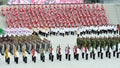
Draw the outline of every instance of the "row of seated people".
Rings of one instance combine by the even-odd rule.
[[[3,8],[1,8],[2,15],[5,16],[6,22],[9,28],[27,27],[30,28],[35,27],[33,28],[40,27],[40,28],[47,27],[72,27],[70,26],[74,27],[80,25],[106,25],[108,24],[108,20],[106,15],[105,10],[103,5],[93,4],[92,5],[88,4],[67,4],[63,5],[14,5],[9,7]]]
[[[76,27],[72,28],[74,27],[70,28],[64,28],[66,27],[57,28],[35,28],[32,30],[40,34],[41,35],[46,36],[51,35],[55,35],[55,36],[60,34],[60,35],[64,36],[65,35],[71,35],[69,34],[76,35],[77,33],[78,37],[81,36],[90,35],[94,34],[98,36],[101,35],[105,34],[105,35],[109,34],[113,35],[111,34],[118,35],[119,35],[120,31],[119,33],[120,29],[119,31],[119,26],[117,25],[104,25],[100,26],[84,26]]]
[[[100,45],[97,45],[96,48],[91,46],[89,47],[85,46],[88,44],[84,45],[82,45],[82,48],[79,48],[76,44],[73,49],[72,51],[72,49],[69,45],[67,46],[66,47],[64,53],[65,51],[64,55],[65,53],[65,59],[69,61],[71,61],[71,59],[72,53],[75,60],[79,60],[81,55],[82,57],[82,59],[86,59],[87,60],[93,58],[94,61],[97,57],[102,59],[106,58],[105,57],[110,59],[112,56],[112,54],[114,58],[115,57],[119,58],[120,52],[120,45],[119,41],[117,45],[114,45],[113,43],[112,47],[108,45],[107,45],[104,47]],[[45,53],[43,49],[40,49],[40,60],[43,62],[45,62],[45,58],[46,59],[45,57],[48,55],[49,59],[49,60],[53,62],[55,57],[56,54],[56,57],[57,60],[62,61],[63,57],[63,50],[60,46],[60,44],[59,44],[56,49],[56,50],[53,49],[55,48],[51,47],[47,50],[49,50],[49,54],[47,54]],[[32,60],[35,64],[36,63],[37,57],[38,54],[34,48],[32,48]],[[8,49],[9,49],[7,46],[5,54],[9,54],[7,55],[5,55],[5,60],[9,65],[10,63],[10,59],[11,57]],[[22,58],[23,56],[23,62],[27,63],[28,61],[28,54],[26,50],[26,48],[24,48],[23,54]],[[20,58],[18,50],[16,50],[14,52],[14,60],[18,65],[19,58]],[[56,52],[56,53],[55,55],[55,50]],[[17,51],[17,53],[15,52]]]
[[[22,52],[24,47],[25,48],[26,48],[27,53],[30,54],[31,53],[31,49],[34,47],[39,54],[39,49],[41,48],[45,48],[43,49],[47,51],[47,49],[50,43],[49,40],[45,39],[41,40],[39,36],[32,34],[34,35],[26,36],[13,36],[1,37],[0,40],[0,52],[3,56],[6,48],[7,46],[9,48],[9,52],[12,54],[13,54],[14,48],[15,46],[19,52]],[[42,45],[45,44],[47,45]]]

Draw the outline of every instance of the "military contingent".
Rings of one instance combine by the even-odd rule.
[[[48,33],[55,35],[58,35],[58,33],[61,32],[60,35],[62,35],[62,36],[71,34],[74,35],[76,31],[78,37],[77,40],[77,41],[74,47],[72,47],[68,44],[65,48],[63,49],[62,49],[60,44],[59,43],[55,50],[55,48],[53,48],[52,43],[48,40],[44,38],[42,41],[39,36],[34,30],[32,35],[18,36],[11,35],[11,36],[0,37],[0,51],[1,55],[5,55],[5,62],[8,64],[10,64],[11,56],[12,54],[14,57],[14,61],[17,65],[18,64],[20,59],[18,58],[20,57],[19,53],[22,53],[23,62],[26,63],[28,63],[28,55],[31,55],[31,58],[34,63],[36,63],[37,59],[37,55],[40,55],[40,61],[45,62],[46,58],[46,53],[49,53],[48,57],[51,62],[52,62],[56,59],[55,58],[60,61],[64,58],[69,61],[71,61],[72,56],[72,54],[75,60],[79,60],[81,56],[81,58],[86,60],[91,59],[96,60],[96,58],[104,59],[104,57],[111,58],[111,57],[115,57],[119,58],[120,52],[120,44],[119,27],[117,30],[117,25],[109,25],[109,27],[107,26],[82,26],[78,28],[74,28],[74,27],[69,29],[65,28],[61,28],[61,31],[58,31],[60,30],[56,28],[51,30],[54,30],[50,32],[49,31],[44,33],[40,32],[37,32],[47,37],[49,35]],[[90,35],[92,34],[96,34],[96,36],[94,37],[86,37],[82,35],[86,35],[86,34]],[[111,36],[98,36],[101,34],[114,34]],[[64,54],[63,51],[64,49],[65,49]],[[79,30],[77,33],[76,30]],[[65,56],[62,55],[65,54]],[[50,29],[45,29],[48,30]],[[67,32],[64,32],[65,31]],[[97,36],[99,37],[96,37]]]
[[[99,58],[103,59],[103,55],[104,55],[109,58],[113,57],[111,56],[119,58],[120,50],[120,37],[118,36],[114,36],[116,37],[108,37],[94,38],[77,38],[77,42],[78,46],[82,51],[82,58],[84,58],[86,52],[88,52],[87,55],[89,53],[90,58],[91,58],[95,59],[96,56]]]

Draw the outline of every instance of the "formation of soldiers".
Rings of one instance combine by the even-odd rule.
[[[119,58],[120,50],[120,45],[119,40],[120,38],[109,38],[111,39],[106,38],[102,38],[101,41],[100,41],[99,42],[98,44],[98,41],[99,40],[101,40],[99,39],[83,39],[79,38],[78,41],[79,39],[78,43],[79,42],[82,40],[84,41],[80,42],[83,44],[81,45],[83,46],[79,46],[82,44],[75,45],[72,50],[71,48],[68,44],[65,48],[65,59],[69,61],[71,61],[71,57],[72,53],[75,60],[79,60],[79,59],[81,55],[82,59],[84,59],[88,60],[89,58],[93,58],[95,61],[96,57],[103,59],[104,57],[105,56],[109,58],[111,58],[111,56]],[[63,54],[62,51],[63,51],[60,45],[60,43],[56,48],[56,59],[60,61],[62,61]],[[52,63],[54,61],[55,57],[55,53],[54,53],[55,51],[51,45],[48,50],[49,55],[49,59]],[[11,58],[10,56],[11,54],[8,47],[6,47],[5,54],[5,60],[9,65],[10,63],[10,58]],[[33,47],[31,51],[32,59],[33,62],[36,63],[36,58],[38,57],[36,57],[38,54],[37,50]],[[45,62],[45,57],[46,57],[45,53],[46,55],[45,49],[41,48],[40,49],[40,53],[39,51],[40,56],[40,60],[43,62]],[[17,49],[16,48],[15,46],[14,48],[14,63],[15,61],[17,65],[19,61],[19,53]],[[23,53],[23,62],[26,63],[27,63],[28,59],[27,60],[28,56],[28,51],[27,53],[26,49],[25,47],[22,53]],[[90,45],[87,44],[91,44],[90,43],[88,43],[82,42],[85,41],[86,40],[90,40],[91,43],[92,44]],[[103,40],[105,43],[105,39],[106,41],[107,39],[106,43],[107,44],[103,43]],[[114,42],[111,41],[118,41],[114,43]],[[97,42],[97,44],[95,44],[96,42]],[[100,42],[101,42],[101,46],[100,43]],[[93,41],[94,40],[96,41]],[[113,43],[115,44],[112,44]],[[105,46],[102,46],[103,45]]]
[[[50,41],[46,39],[41,40],[39,36],[34,34],[33,35],[27,36],[11,36],[1,37],[0,42],[0,51],[1,55],[5,55],[5,58],[7,59],[5,59],[8,64],[11,62],[9,62],[10,58],[9,58],[11,53],[11,55],[14,55],[14,60],[17,64],[18,62],[18,60],[19,54],[17,53],[22,52],[23,54],[23,60],[26,64],[27,62],[27,56],[26,58],[27,54],[31,54],[33,52],[35,52],[33,55],[36,56],[36,51],[38,53],[40,53],[40,50],[41,48],[45,50],[45,53],[47,51],[49,47]],[[36,62],[34,59],[36,58],[34,56],[33,59],[34,57],[33,61]],[[34,47],[34,50],[31,52],[31,51]]]
[[[118,37],[109,37],[95,38],[77,38],[77,42],[78,46],[82,51],[82,55],[86,54],[88,56],[87,54],[90,54],[90,57],[94,59],[95,59],[95,56],[97,53],[98,57],[101,57],[102,60],[103,58],[104,51],[106,56],[106,57],[111,58],[111,54],[113,54],[114,58],[116,56],[118,58],[119,58],[120,50],[120,37],[116,36]],[[85,58],[88,59],[88,57]],[[83,56],[82,58],[84,58]]]

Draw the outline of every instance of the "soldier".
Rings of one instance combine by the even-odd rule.
[[[74,55],[74,59],[76,59],[76,57],[75,53],[77,50],[77,46],[75,45],[73,49]]]
[[[49,61],[50,59],[53,63],[54,57],[54,52],[52,47],[50,47],[49,50]]]
[[[14,52],[14,56],[16,64],[18,64],[19,54],[17,49],[15,48]]]
[[[74,59],[79,60],[79,49],[77,45],[75,45],[74,50]]]
[[[116,45],[113,45],[112,47],[113,53],[113,57],[115,57],[116,49]]]
[[[120,43],[118,43],[117,54],[117,58],[119,58],[120,50]]]
[[[98,55],[98,59],[100,56],[100,52],[101,54],[100,50],[100,46],[98,46],[97,49]]]
[[[23,54],[23,60],[26,64],[27,62],[27,53],[26,49],[24,49]]]
[[[59,47],[58,45],[56,50],[57,60],[61,61],[62,55],[60,44],[59,43]]]
[[[103,58],[104,49],[102,47],[100,51],[101,55],[100,57],[101,57],[102,60]]]
[[[45,61],[44,49],[42,47],[40,50],[40,59],[42,62],[46,62]]]
[[[108,57],[108,46],[105,47],[106,57]]]
[[[112,50],[110,46],[109,48],[108,57],[111,58],[111,54]]]
[[[32,52],[32,62],[33,60],[35,64],[36,63],[36,59],[37,53],[35,49],[33,47]]]
[[[8,49],[8,47],[6,47],[5,55],[5,59],[7,64],[10,64],[10,53]]]
[[[90,58],[92,58],[92,47],[90,47],[89,50],[90,54]]]
[[[4,55],[4,49],[5,47],[4,42],[2,42],[1,47],[1,55]]]
[[[88,60],[88,56],[89,52],[88,48],[86,46],[85,52],[86,56],[86,60]]]
[[[93,59],[95,59],[96,51],[95,46],[96,48],[96,41],[95,40],[97,39],[92,39],[92,55]]]
[[[85,50],[85,46],[83,46],[81,50],[82,50],[82,58],[84,59]]]
[[[71,58],[71,51],[69,46],[67,46],[65,50],[66,56],[66,60],[67,58],[70,62]]]

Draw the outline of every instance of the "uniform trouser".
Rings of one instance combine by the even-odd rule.
[[[98,57],[100,57],[100,52],[98,52]]]
[[[98,31],[97,33],[99,36],[100,32],[100,31]]]
[[[84,53],[82,53],[82,57],[84,60]]]
[[[55,32],[53,32],[53,35],[57,35],[57,33]]]
[[[45,37],[48,37],[48,33],[45,33]]]
[[[62,55],[58,54],[57,55],[57,60],[61,61]]]
[[[90,52],[90,58],[92,58],[92,52]]]
[[[66,60],[68,59],[70,62],[71,58],[70,60],[71,56],[70,54],[65,54]]]
[[[115,55],[116,51],[113,51],[113,57],[115,57]]]
[[[71,35],[74,35],[74,31],[71,31]]]
[[[18,57],[15,57],[15,61],[17,65],[18,63]]]
[[[86,53],[86,60],[88,60],[88,53]]]
[[[68,58],[69,62],[71,59],[71,55],[69,53]]]
[[[84,31],[81,33],[85,35],[85,31]]]
[[[74,52],[74,59],[76,59],[76,54]]]
[[[23,57],[23,60],[26,64],[27,62],[27,57]]]
[[[119,56],[120,52],[117,52],[117,58],[119,58]]]
[[[64,33],[60,33],[60,36],[61,34],[64,38]]]
[[[90,34],[90,31],[86,30],[86,34]]]
[[[65,54],[65,58],[68,59],[67,54]]]
[[[15,59],[15,55],[14,58],[14,62],[16,62]]]
[[[79,60],[79,54],[76,54],[76,58],[74,59]]]
[[[93,59],[95,59],[95,53],[93,53]]]
[[[119,36],[120,34],[120,29],[119,31]]]
[[[77,37],[79,37],[79,34],[77,34]]]
[[[69,35],[69,32],[65,32],[66,35]]]
[[[111,54],[112,53],[108,52],[108,57],[111,58]]]
[[[54,55],[50,54],[49,55],[49,60],[53,61],[54,59]]]
[[[101,53],[101,59],[103,59],[103,53]]]
[[[40,58],[42,62],[45,62],[45,56],[43,55],[41,55]]]
[[[82,32],[80,32],[81,37],[82,36]]]
[[[117,35],[118,34],[118,30],[116,30]]]
[[[114,34],[118,33],[117,32],[117,31],[118,30],[114,31]]]
[[[33,55],[32,57],[32,62],[33,60]]]
[[[34,63],[36,63],[36,56],[34,56],[33,59]]]
[[[7,58],[6,61],[9,65],[10,63],[10,58]]]
[[[110,52],[106,51],[106,57],[108,57],[108,53]]]

